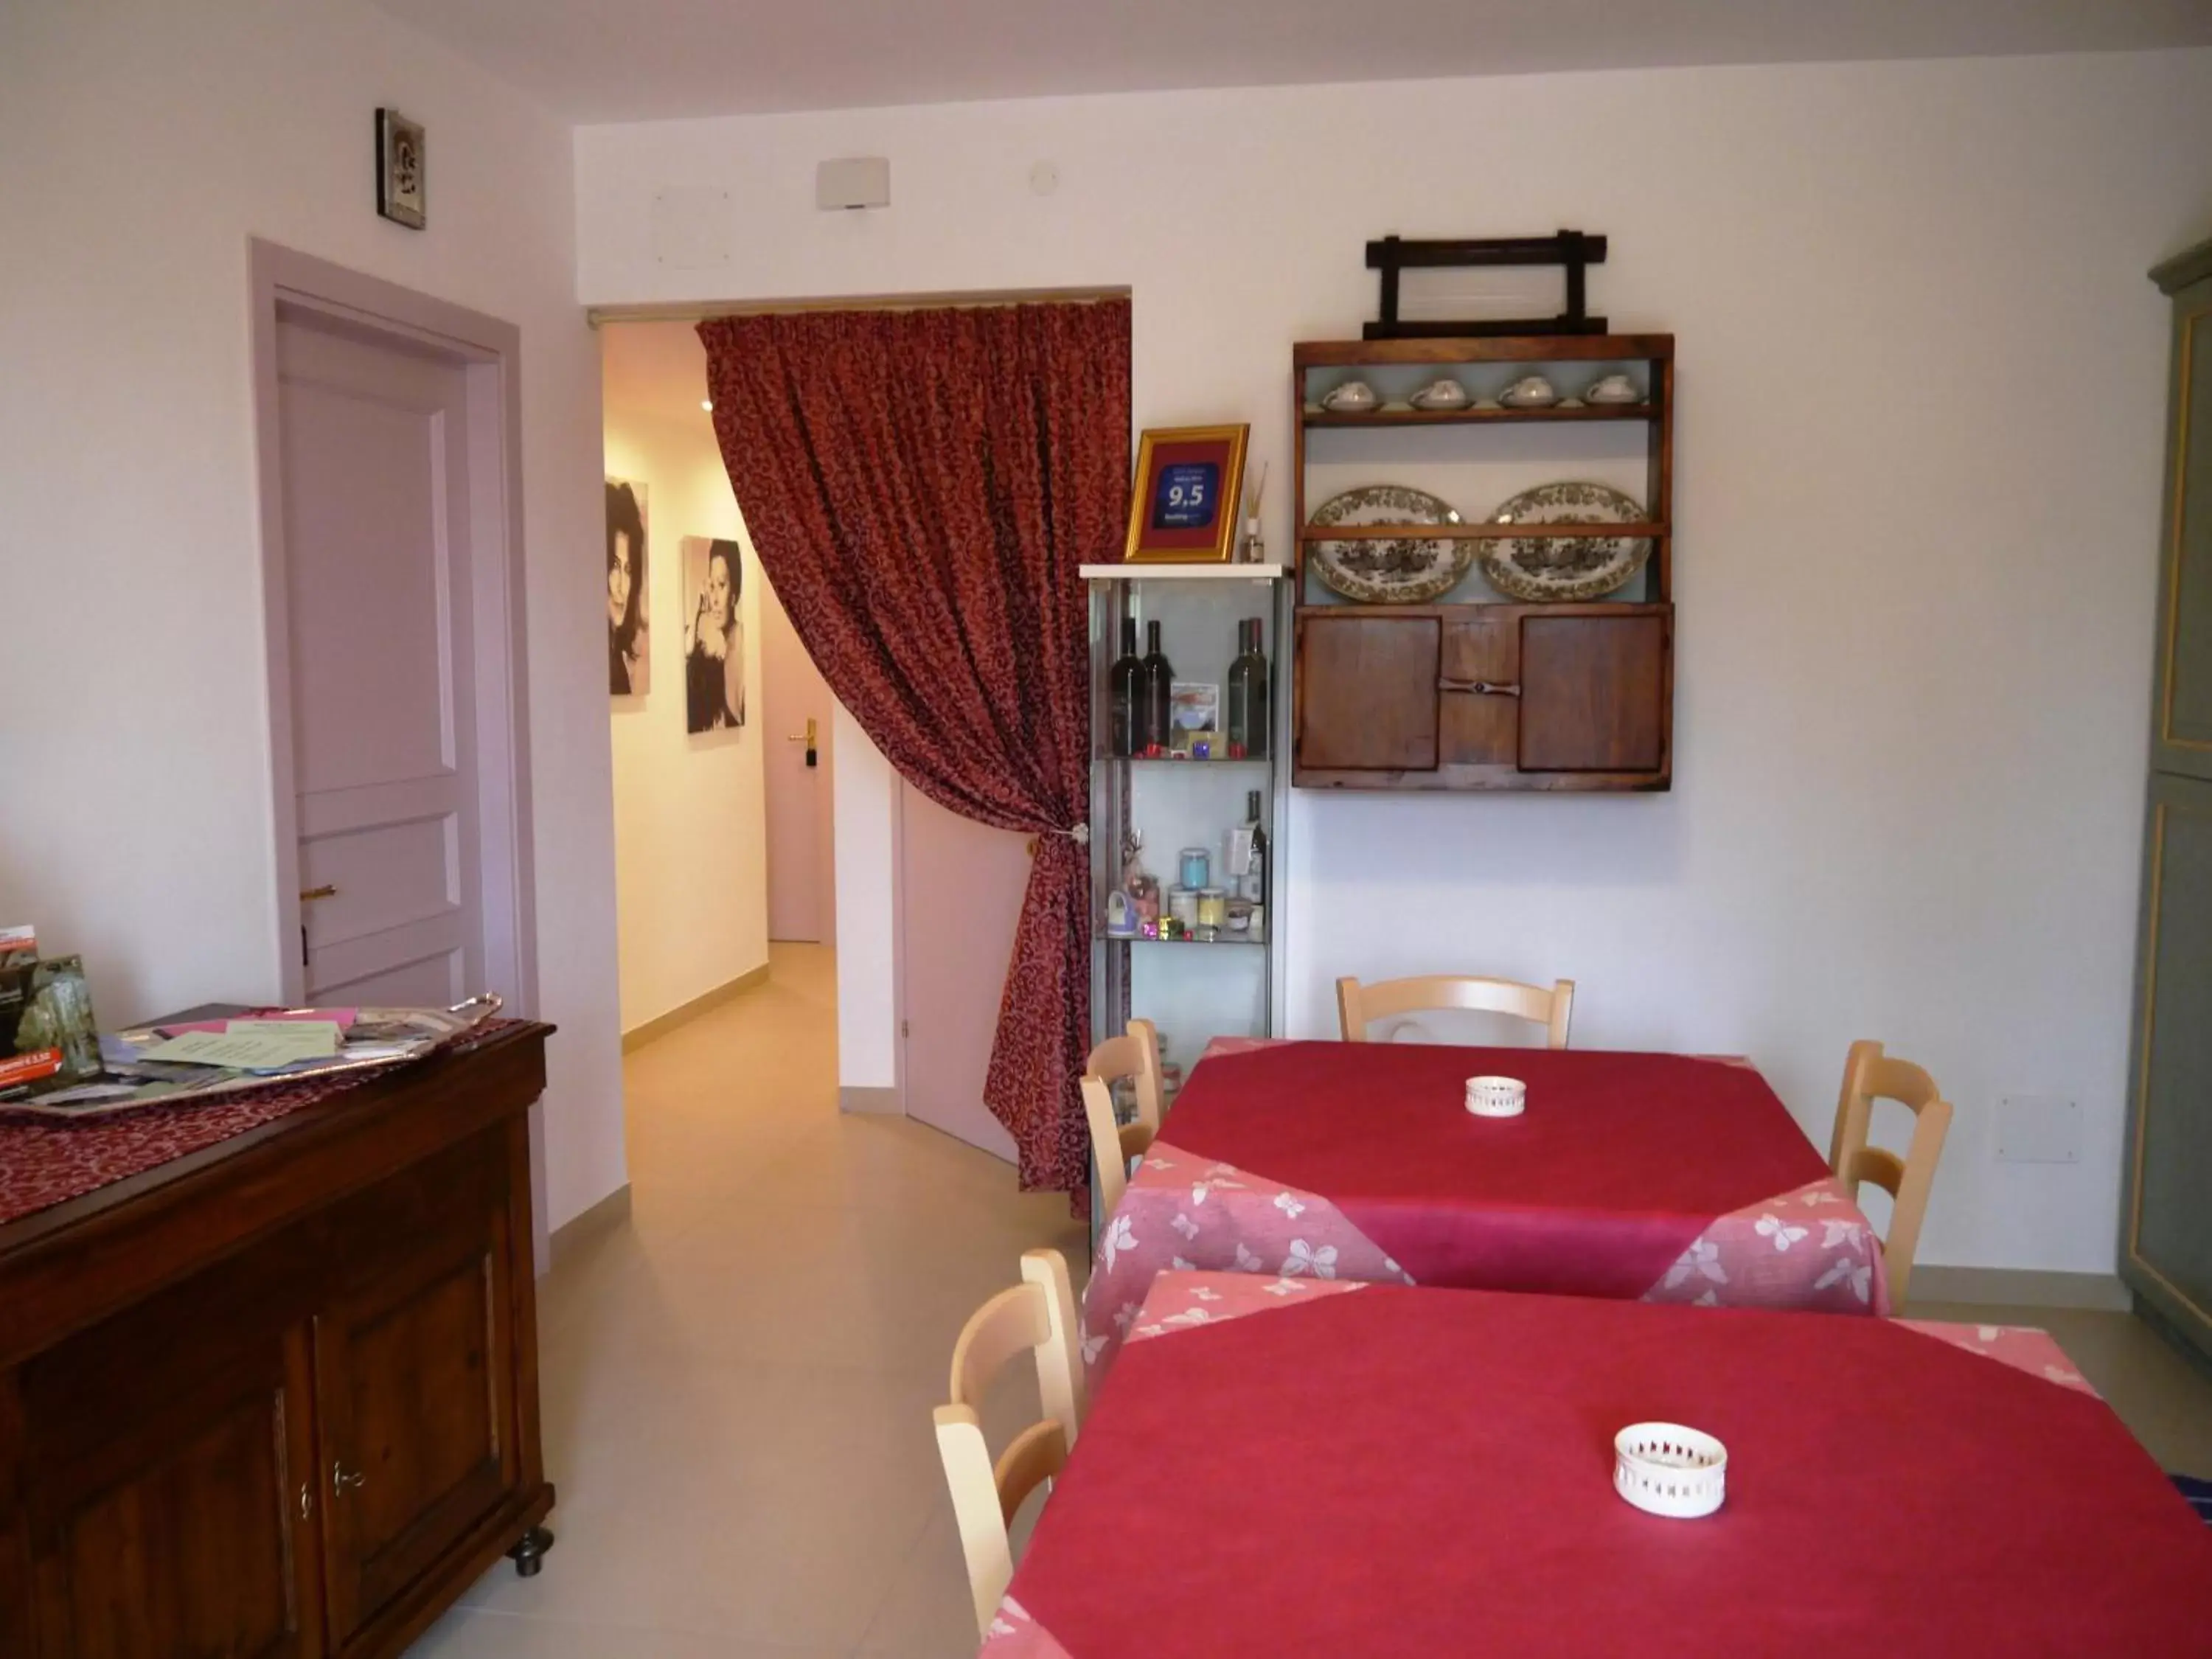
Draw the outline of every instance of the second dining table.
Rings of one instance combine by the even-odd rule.
[[[1113,1358],[1159,1271],[1190,1269],[1691,1304],[1883,1314],[1889,1309],[1874,1229],[1759,1072],[1741,1060],[1680,1054],[1326,1042],[1216,1045],[1200,1060],[1101,1234],[1084,1304],[1084,1359],[1095,1380]],[[1465,1109],[1465,1080],[1483,1073],[1506,1073],[1526,1083],[1526,1109],[1516,1117],[1486,1119]]]
[[[2212,1536],[2049,1336],[2013,1328],[1832,1318],[1234,1274],[1159,1274],[1042,1510],[983,1647],[984,1659],[1203,1659],[1510,1656],[1515,1659],[1939,1659],[1985,1654],[2011,1659],[2212,1659]],[[1682,1425],[1717,1438],[1726,1455],[1718,1511],[1694,1520],[1666,1518],[1621,1500],[1616,1437],[1631,1425]]]

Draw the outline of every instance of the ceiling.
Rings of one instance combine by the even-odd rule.
[[[2212,0],[374,0],[574,122],[585,123],[1156,89],[1311,83],[1665,66],[2021,54],[2212,45]]]

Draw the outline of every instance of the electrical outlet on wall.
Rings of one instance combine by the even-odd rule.
[[[2051,1097],[2016,1095],[2002,1097],[1998,1103],[1997,1157],[2002,1162],[2072,1164],[2081,1161],[2081,1115],[2076,1102]]]

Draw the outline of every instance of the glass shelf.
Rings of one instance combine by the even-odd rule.
[[[1256,756],[1194,757],[1167,756],[1115,756],[1101,754],[1094,757],[1094,765],[1138,764],[1192,768],[1232,766],[1271,766],[1273,757],[1265,754]]]
[[[1230,666],[1240,651],[1241,625],[1258,618],[1267,693],[1267,754],[1182,758],[1170,755],[1093,755],[1091,769],[1092,1041],[1119,1034],[1133,1017],[1152,1020],[1160,1035],[1165,1061],[1188,1071],[1216,1036],[1272,1036],[1283,1028],[1283,925],[1279,911],[1263,915],[1261,933],[1231,933],[1224,927],[1212,939],[1109,936],[1103,923],[1109,898],[1126,883],[1133,839],[1142,840],[1134,863],[1159,884],[1164,912],[1187,852],[1206,855],[1209,885],[1234,886],[1231,861],[1255,793],[1269,854],[1264,886],[1272,905],[1282,890],[1288,760],[1288,653],[1292,647],[1290,579],[1284,565],[1121,565],[1088,567],[1093,742],[1103,744],[1113,728],[1109,693],[1126,623],[1134,623],[1141,654],[1149,625],[1157,623],[1175,684],[1218,688],[1222,748],[1225,746]]]

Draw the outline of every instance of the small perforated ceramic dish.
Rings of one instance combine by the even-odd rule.
[[[1620,1498],[1638,1509],[1667,1518],[1696,1518],[1711,1515],[1722,1506],[1725,1493],[1726,1449],[1719,1439],[1696,1429],[1661,1421],[1631,1425],[1616,1434],[1614,1486]]]
[[[1508,1117],[1521,1115],[1525,1107],[1526,1085],[1522,1080],[1502,1076],[1480,1076],[1467,1079],[1465,1102],[1468,1112],[1486,1117]]]

